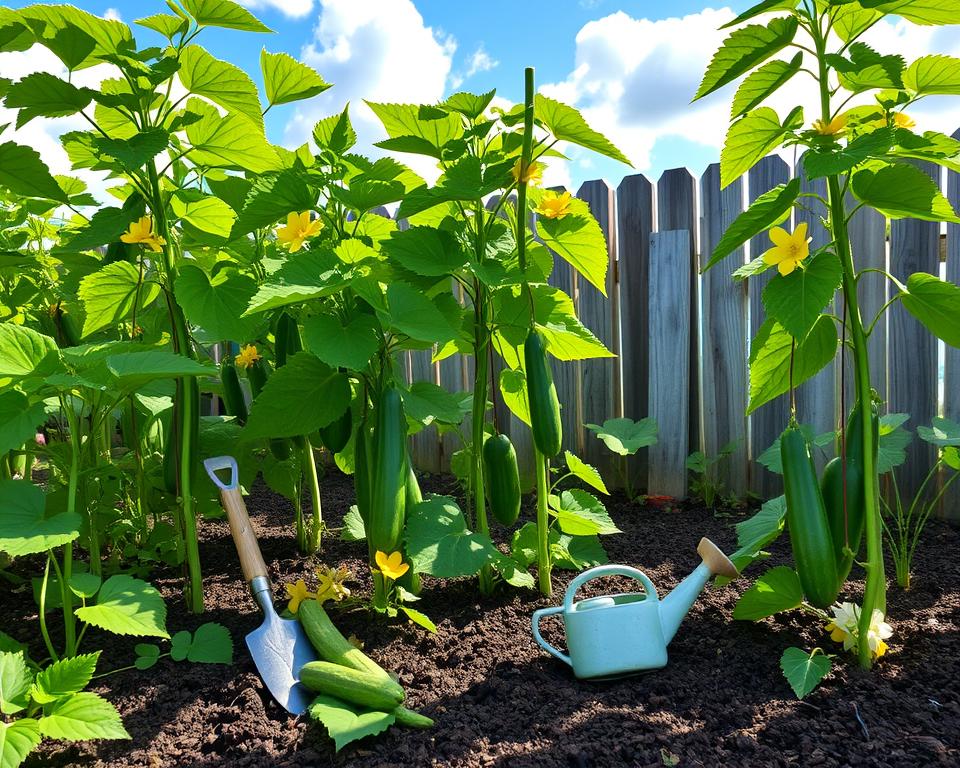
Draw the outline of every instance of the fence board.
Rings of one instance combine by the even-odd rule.
[[[889,314],[889,359],[888,374],[890,411],[911,413],[910,426],[915,430],[917,426],[929,425],[937,412],[937,340],[898,303],[891,307]],[[909,275],[915,272],[939,273],[939,224],[911,219],[891,221],[890,272],[905,284]],[[907,450],[907,461],[898,471],[898,482],[902,493],[912,496],[927,473],[934,458],[933,447],[917,438]],[[916,164],[935,179],[939,181],[939,169],[934,164]]]
[[[647,377],[648,351],[649,247],[654,218],[653,184],[640,173],[623,178],[617,190],[618,252],[618,267],[620,306],[620,354],[623,400],[623,415],[634,420],[639,420],[649,415]],[[645,483],[647,472],[647,449],[642,449],[626,463],[631,487],[637,487],[637,480]]]
[[[686,168],[669,169],[663,173],[657,184],[657,231],[684,230],[688,233],[688,242],[690,265],[688,280],[689,286],[689,335],[690,355],[689,390],[688,394],[691,416],[689,423],[689,450],[696,450],[701,444],[701,430],[699,400],[699,365],[700,361],[699,342],[699,269],[697,261],[697,237],[698,221],[697,198],[697,181]]]
[[[418,468],[426,472],[435,473],[439,472],[441,467],[440,452],[440,440],[435,426],[431,425],[415,434],[411,439],[411,448],[414,462]],[[431,350],[415,350],[410,352],[410,369],[411,383],[419,381],[425,381],[437,383],[438,379],[437,365],[431,361],[432,355]]]
[[[735,448],[729,457],[717,465],[717,477],[729,491],[741,497],[747,493],[749,455],[746,411],[747,397],[746,336],[747,308],[746,281],[734,282],[729,275],[737,266],[744,263],[744,248],[738,248],[728,259],[702,276],[702,389],[703,449],[709,457],[716,456],[721,448],[735,440]],[[711,164],[705,171],[700,181],[701,203],[701,264],[706,264],[725,230],[743,209],[743,181],[739,179],[721,191],[720,185],[719,164]]]
[[[614,353],[618,353],[619,333],[614,321],[617,311],[614,253],[616,243],[615,204],[614,191],[602,180],[585,182],[578,191],[577,196],[588,204],[592,213],[597,220],[607,242],[608,267],[605,288],[606,296],[578,275],[578,288],[577,309],[581,322],[588,328]],[[600,358],[579,361],[581,388],[581,423],[602,424],[606,419],[620,416],[622,412],[619,373],[616,358]],[[616,469],[614,456],[602,442],[580,424],[579,428],[583,449],[582,458],[599,470],[604,479],[613,482]]]
[[[944,417],[960,423],[960,349],[946,345],[944,377]],[[960,224],[947,224],[946,256],[946,279],[954,284],[960,284]],[[946,517],[956,520],[960,517],[960,478],[953,483],[944,498],[943,512]],[[947,195],[955,210],[960,210],[960,174],[950,171],[947,175]],[[954,139],[960,139],[960,129],[953,134]]]
[[[688,404],[690,385],[690,326],[688,321],[691,301],[690,293],[685,289],[689,282],[692,265],[690,257],[690,233],[684,229],[651,234],[650,257],[649,325],[650,329],[649,372],[649,411],[658,418],[661,439],[649,451],[647,488],[652,493],[684,497],[687,490],[687,475],[685,463],[690,447],[686,438],[689,433],[690,411]]]
[[[801,423],[811,425],[817,435],[837,428],[837,366],[831,362],[814,377],[797,387],[796,397],[798,418]],[[811,253],[828,244],[832,239],[821,221],[828,214],[825,205],[817,198],[805,198],[804,207],[796,212],[796,224],[807,222]],[[825,199],[827,195],[826,180],[822,179],[810,180],[803,176],[801,186],[801,192],[818,194]],[[815,460],[820,470],[826,462],[823,452],[815,451]],[[802,157],[797,163],[794,175],[802,175]],[[832,304],[827,309],[832,310]]]
[[[788,423],[789,415],[789,404],[787,396],[782,396],[762,406],[749,417],[751,456],[757,457],[774,442]],[[789,182],[790,169],[780,156],[772,155],[761,160],[748,174],[748,198],[751,203],[760,195],[779,184]],[[762,291],[773,275],[769,272],[748,279],[748,299],[750,318],[750,340],[754,338],[765,317],[762,301]],[[781,477],[768,471],[754,460],[750,465],[750,488],[764,499],[783,493]],[[757,257],[771,246],[767,233],[763,233],[749,240],[748,255],[750,259]]]

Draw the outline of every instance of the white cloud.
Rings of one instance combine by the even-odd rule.
[[[315,68],[334,87],[298,107],[286,128],[284,142],[294,147],[308,140],[316,120],[341,111],[345,102],[351,102],[351,119],[359,137],[358,152],[384,154],[371,144],[386,137],[381,124],[364,103],[364,99],[376,102],[431,103],[442,99],[456,44],[452,38],[426,25],[411,0],[321,0],[321,10],[312,41],[302,49],[301,60]],[[437,175],[433,162],[405,154],[401,159],[420,173],[432,178]]]
[[[118,21],[122,21],[121,15],[118,9],[110,7],[106,10],[103,15],[103,19]]]
[[[270,8],[278,10],[285,16],[293,18],[301,18],[310,13],[313,9],[313,0],[239,0],[240,4],[254,10],[258,10],[266,8]]]
[[[468,59],[466,72],[462,74],[458,72],[451,74],[451,89],[458,89],[464,81],[478,73],[489,71],[493,69],[499,65],[499,61],[491,57],[485,49],[482,42]]]

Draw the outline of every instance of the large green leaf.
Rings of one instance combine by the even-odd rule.
[[[340,270],[341,264],[335,256],[327,251],[318,250],[300,253],[287,260],[281,268],[271,276],[270,282],[261,285],[250,301],[245,314],[251,314],[338,293],[351,283],[351,279]]]
[[[803,56],[802,52],[798,52],[790,61],[775,60],[763,65],[743,80],[734,97],[731,107],[731,117],[736,118],[741,116],[758,106],[787,82],[800,70]]]
[[[960,0],[860,0],[860,5],[872,9],[899,16],[918,24],[927,25],[946,25],[957,24],[960,19]]]
[[[803,165],[808,179],[844,173],[869,158],[885,155],[894,143],[894,132],[888,128],[881,128],[859,136],[844,147],[834,145],[826,146],[819,150],[805,152],[803,156]]]
[[[460,247],[453,235],[445,231],[423,226],[417,226],[404,230],[398,230],[382,243],[382,247],[389,257],[405,268],[419,275],[430,277],[436,277],[455,272],[467,262],[467,255]]]
[[[412,510],[408,510],[405,536],[406,550],[416,571],[442,578],[453,578],[475,574],[482,566],[491,562],[495,557],[496,550],[488,536],[468,531],[462,512],[453,499],[443,496],[433,496],[419,504]]]
[[[798,647],[790,647],[785,649],[781,657],[780,665],[784,675],[798,699],[802,699],[813,690],[830,671],[832,665],[831,658],[819,648],[815,648],[812,652],[808,653]]]
[[[482,94],[474,94],[467,92],[461,92],[455,93],[448,97],[442,104],[445,108],[459,113],[472,120],[479,118],[485,111],[490,104],[495,94],[495,89]]]
[[[904,87],[918,94],[929,95],[933,94],[954,95],[960,95],[960,59],[943,55],[928,55],[918,59],[909,66],[903,74],[903,83]]]
[[[123,725],[119,714],[112,704],[95,693],[89,692],[80,692],[59,700],[45,709],[45,715],[38,720],[40,734],[49,738],[71,741],[80,741],[94,739],[129,739],[130,737]]]
[[[200,26],[212,26],[254,32],[271,33],[271,29],[267,27],[245,8],[231,0],[183,0],[184,7]]]
[[[449,320],[440,310],[435,302],[407,283],[397,281],[390,284],[386,292],[388,307],[389,324],[398,331],[416,340],[442,343],[456,337],[456,330]]]
[[[426,426],[435,422],[452,425],[459,425],[470,410],[471,392],[450,392],[431,382],[419,381],[412,383],[408,389],[403,391],[404,412],[407,417]]]
[[[134,311],[135,305],[138,312],[151,304],[160,295],[160,286],[153,282],[147,281],[141,282],[140,273],[134,265],[125,261],[119,261],[108,264],[98,271],[84,277],[80,284],[78,295],[84,307],[85,316],[82,334],[85,337],[102,329],[115,326],[129,319]]]
[[[200,267],[188,264],[181,267],[175,285],[175,295],[189,321],[201,327],[210,339],[241,342],[251,339],[259,323],[258,318],[244,317],[243,313],[257,290],[255,279],[231,269],[221,269],[211,281]]]
[[[751,345],[750,360],[750,400],[747,413],[753,412],[762,405],[788,391],[790,386],[791,354],[795,340],[786,329],[769,317],[760,327]],[[834,359],[838,345],[838,337],[836,327],[832,318],[821,314],[805,339],[796,344],[793,366],[793,382],[794,388],[813,376]]]
[[[768,107],[760,107],[730,125],[721,154],[721,186],[725,187],[752,168],[757,162],[779,145],[784,135],[802,125],[802,110],[798,108],[791,112],[782,125],[776,112]]]
[[[158,128],[153,128],[145,131],[136,133],[128,137],[122,138],[95,136],[91,138],[90,143],[92,148],[100,158],[107,157],[114,158],[127,171],[139,171],[158,154],[168,148],[169,135],[165,130]]]
[[[67,249],[72,252],[96,248],[100,246],[119,241],[120,237],[128,228],[131,223],[139,218],[142,210],[141,206],[132,204],[128,203],[123,208],[109,207],[102,208],[93,215],[85,226],[77,229],[62,245],[62,249]]]
[[[349,404],[351,393],[347,376],[326,365],[309,352],[298,352],[271,376],[263,390],[254,402],[244,432],[244,439],[254,439],[268,437],[293,437],[311,433],[328,424],[345,412]]]
[[[785,184],[780,184],[757,197],[751,205],[736,218],[724,233],[714,249],[709,261],[702,271],[705,272],[752,237],[787,219],[800,191],[800,179],[796,178]]]
[[[572,266],[590,283],[606,296],[606,279],[609,262],[606,238],[596,219],[592,216],[586,203],[575,199],[571,201],[571,213],[565,216],[553,219],[541,216],[537,220],[537,231],[546,246],[559,255]]]
[[[47,704],[83,690],[93,677],[101,651],[63,659],[48,666],[38,673],[33,683],[31,696],[37,703]]]
[[[941,447],[955,447],[960,446],[960,424],[952,420],[940,417],[933,417],[931,427],[921,426],[917,428],[917,434],[922,439],[934,445]]]
[[[31,404],[24,394],[16,390],[8,390],[0,394],[0,455],[19,448],[26,443],[34,439],[37,429],[46,419],[44,403],[40,402]]]
[[[285,218],[291,212],[311,211],[317,205],[317,193],[312,189],[308,179],[302,172],[295,169],[287,169],[278,173],[264,175],[255,179],[246,198],[242,212],[234,229],[233,237],[270,226]]]
[[[462,121],[458,115],[452,115],[443,111],[414,105],[381,103],[365,102],[381,121],[391,140],[410,137],[416,140],[414,149],[406,145],[392,145],[398,151],[412,151],[441,159],[443,148],[452,140],[460,138],[463,133]],[[379,142],[377,146],[382,146],[388,142]]]
[[[858,93],[875,89],[899,89],[903,86],[901,78],[905,65],[903,57],[896,55],[881,55],[863,42],[856,42],[849,46],[849,59],[839,55],[827,55],[827,61],[837,71],[839,80],[842,86],[853,93]]]
[[[729,557],[740,573],[747,567],[760,557],[764,547],[779,537],[783,530],[786,510],[785,497],[781,495],[765,502],[756,514],[736,525],[738,549]],[[723,583],[729,581],[728,577],[717,577],[717,583]]]
[[[553,135],[556,139],[584,147],[633,167],[628,158],[611,142],[601,134],[589,127],[577,109],[538,93],[534,101],[535,116]]]
[[[323,314],[309,317],[304,324],[304,346],[325,363],[333,367],[342,367],[355,371],[363,370],[379,347],[378,327],[375,319],[368,315],[359,315],[350,319],[344,326],[338,316]]]
[[[787,45],[793,40],[798,26],[798,20],[793,16],[785,18],[775,18],[766,25],[750,25],[733,31],[714,54],[696,94],[695,99],[701,98],[729,83],[768,59]]]
[[[566,465],[569,472],[583,482],[604,494],[609,493],[598,470],[580,459],[573,453],[567,450],[564,455]]]
[[[132,35],[128,26],[121,21],[105,19],[67,4],[34,4],[24,8],[19,12],[20,18],[28,23],[37,34],[37,42],[47,46],[71,69],[80,69],[101,63],[100,55],[117,53],[122,49],[128,49],[132,42]],[[96,41],[92,49],[86,44],[80,44],[83,38],[70,33],[73,28]],[[78,59],[78,47],[81,55]]]
[[[221,238],[229,238],[237,213],[226,203],[213,195],[206,195],[195,189],[180,190],[171,197],[171,207],[176,217],[185,221],[202,231]]]
[[[78,537],[81,520],[80,514],[64,512],[49,515],[43,490],[26,480],[0,480],[0,506],[4,513],[0,516],[0,550],[14,557],[46,551],[70,542]]]
[[[343,112],[320,120],[315,124],[312,134],[314,140],[318,147],[329,150],[341,156],[354,146],[357,140],[357,136],[349,117],[349,107],[346,107]]]
[[[310,705],[308,710],[311,718],[321,723],[326,729],[328,734],[335,744],[335,753],[351,742],[365,737],[381,733],[394,723],[396,717],[390,712],[369,711],[331,696],[321,695],[316,697]]]
[[[933,334],[955,348],[960,348],[960,287],[928,273],[914,273],[908,278],[906,290],[900,296],[903,306]]]
[[[11,142],[0,143],[0,185],[19,195],[47,199],[65,203],[69,201],[68,195],[64,192],[34,149]]]
[[[513,415],[530,427],[531,422],[525,375],[523,371],[505,368],[500,372],[499,386],[504,401]]]
[[[57,356],[58,350],[54,339],[24,326],[19,326],[4,322],[0,327],[0,383],[5,379],[18,379],[28,376],[38,370],[45,361]]]
[[[854,39],[881,18],[881,13],[863,7],[858,1],[844,4],[831,4],[828,10],[829,15],[833,25],[833,29],[841,40],[846,43]]]
[[[35,117],[41,116],[51,118],[72,115],[84,109],[91,101],[94,92],[89,89],[78,87],[46,72],[35,72],[15,83],[8,89],[4,102],[5,107],[19,110],[16,125],[18,130]]]
[[[0,721],[0,768],[18,768],[26,758],[29,753],[40,743],[41,738],[37,720],[30,718],[23,718],[10,723]]]
[[[803,592],[798,576],[794,570],[785,566],[777,566],[756,579],[755,584],[741,596],[733,611],[733,619],[755,621],[785,611],[799,607],[803,601]]]
[[[157,32],[172,41],[173,37],[186,31],[189,26],[189,21],[176,15],[168,14],[155,14],[147,17],[135,20],[134,23]]]
[[[852,175],[851,190],[856,198],[891,218],[913,218],[930,221],[944,221],[960,223],[959,219],[948,200],[942,195],[933,179],[916,166],[899,163],[892,165],[886,165],[877,169],[865,168]]]
[[[172,351],[163,349],[153,349],[148,351],[122,353],[109,355],[106,359],[107,368],[116,378],[118,383],[124,390],[132,391],[159,379],[163,379],[209,375],[215,375],[215,370],[209,366]]]
[[[551,494],[549,498],[550,510],[556,517],[561,531],[571,536],[582,536],[612,534],[620,532],[602,503],[591,494],[580,489],[573,489],[568,491],[562,491],[559,496]]]
[[[608,449],[622,456],[633,455],[641,448],[656,444],[658,439],[658,425],[653,417],[647,417],[638,422],[628,418],[618,418],[608,419],[600,426],[593,424],[584,424],[586,428],[595,433],[598,438],[602,440]]]
[[[29,694],[32,680],[32,676],[25,662],[23,652],[0,652],[0,713],[7,715],[12,715],[25,709],[29,704]]]
[[[906,451],[913,439],[912,434],[902,426],[911,417],[905,413],[890,413],[880,416],[877,467],[878,474],[884,474],[906,462]]]
[[[80,620],[114,634],[140,636],[169,637],[165,627],[166,607],[161,594],[149,583],[125,574],[118,574],[107,579],[99,591],[95,604],[77,608],[76,615]]]
[[[221,115],[213,107],[193,98],[188,104],[188,110],[201,115],[200,119],[188,125],[186,129],[187,137],[193,148],[189,156],[191,160],[201,166],[238,168],[257,174],[276,169],[280,166],[276,152],[266,139],[263,133],[242,114]]]
[[[315,70],[285,53],[272,54],[262,48],[260,62],[267,99],[270,105],[284,104],[316,96],[331,87]]]
[[[248,75],[241,69],[225,61],[217,59],[199,45],[189,45],[181,51],[179,77],[185,88],[192,93],[205,97],[229,111],[245,116],[251,122],[247,130],[263,132],[262,111],[256,87]]]
[[[814,324],[831,301],[842,278],[842,268],[836,255],[827,251],[822,251],[810,259],[800,268],[785,276],[775,275],[763,290],[762,299],[767,313],[783,326],[798,341],[804,340]]]

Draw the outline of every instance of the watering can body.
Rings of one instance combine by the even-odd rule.
[[[736,575],[735,567],[709,540],[703,539],[698,549],[705,560],[669,594],[662,601],[649,578],[641,570],[625,565],[605,565],[588,570],[573,579],[566,592],[563,605],[537,610],[532,617],[532,629],[535,640],[545,650],[571,666],[577,678],[609,677],[665,667],[668,660],[667,648],[688,610],[713,574]],[[588,581],[613,575],[629,576],[642,584],[643,592],[622,593],[574,601],[575,593]],[[562,615],[569,654],[565,654],[543,639],[539,626],[542,619],[552,615]]]

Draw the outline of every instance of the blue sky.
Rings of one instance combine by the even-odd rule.
[[[527,0],[468,2],[457,0],[240,0],[277,33],[269,35],[208,28],[199,40],[215,55],[243,67],[260,83],[258,58],[261,47],[288,53],[314,66],[335,87],[313,100],[272,110],[266,118],[270,140],[293,147],[306,140],[315,121],[339,110],[349,100],[354,122],[366,147],[383,136],[361,100],[434,102],[457,90],[484,91],[494,88],[509,103],[522,98],[522,67],[535,65],[538,84],[545,93],[577,106],[597,129],[605,132],[632,160],[636,170],[573,149],[569,166],[552,168],[546,181],[576,187],[584,180],[601,177],[616,185],[625,174],[641,171],[654,181],[666,169],[685,165],[696,174],[719,157],[734,86],[693,106],[689,104],[707,62],[724,35],[716,29],[752,3],[742,0],[713,4],[698,0]],[[929,51],[960,55],[960,37],[955,28],[931,29],[894,21],[878,26],[870,42],[882,51],[905,50],[911,58]],[[143,16],[166,11],[162,0],[73,0],[82,9],[130,23]],[[960,124],[960,111],[950,102],[932,102],[917,114],[919,126],[951,131]],[[56,160],[55,134],[72,128],[68,121],[31,122],[45,131],[22,137]],[[53,66],[28,53],[0,55],[0,76],[19,77],[37,67]],[[802,89],[793,89],[779,108],[787,109],[810,96]],[[140,44],[159,42],[154,32],[134,27]],[[429,174],[427,167],[405,156],[417,170]],[[19,0],[6,4],[16,8],[29,3]]]

